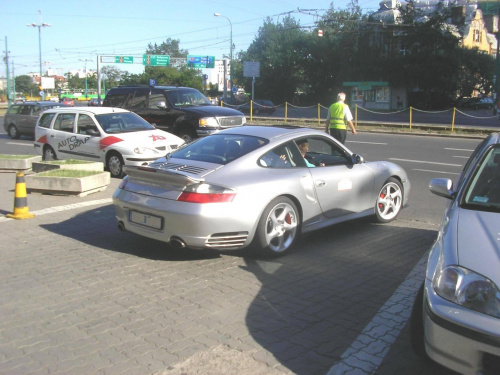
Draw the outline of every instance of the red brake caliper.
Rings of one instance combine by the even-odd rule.
[[[384,199],[386,196],[387,195],[383,192],[381,192],[380,197],[380,198]],[[382,210],[383,210],[384,206],[382,203],[379,203],[379,209]]]

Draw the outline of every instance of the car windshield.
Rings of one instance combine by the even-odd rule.
[[[462,204],[462,208],[496,212],[500,212],[500,144],[488,151],[476,170],[475,174],[466,188]]]
[[[191,89],[177,89],[173,90],[166,90],[166,95],[171,104],[175,107],[188,106],[199,106],[212,105],[212,103],[202,94],[199,91]]]
[[[133,113],[126,112],[124,113],[113,113],[97,115],[95,117],[105,133],[112,134],[130,132],[142,131],[146,131],[155,129],[152,125],[137,115]]]
[[[171,158],[200,161],[221,164],[226,164],[268,143],[267,139],[253,136],[224,134],[215,134],[198,140],[171,154]]]

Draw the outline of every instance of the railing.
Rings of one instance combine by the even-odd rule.
[[[398,125],[402,127],[407,127],[411,130],[416,123],[420,126],[427,124],[442,126],[455,131],[457,126],[471,126],[500,127],[500,117],[492,108],[488,109],[484,109],[463,111],[455,107],[446,110],[438,111],[428,111],[410,107],[395,111],[379,111],[362,107],[356,104],[353,111],[355,127],[359,124],[389,124]],[[321,127],[326,119],[328,112],[328,108],[318,103],[317,105],[304,107],[285,102],[284,104],[276,105],[274,113],[270,115],[265,115],[259,116],[256,118],[276,119],[282,120],[286,123],[289,121],[305,120],[315,122]],[[249,106],[247,104],[245,112],[249,112],[251,122],[256,115],[255,110],[262,106],[256,102],[250,101]],[[233,105],[222,102],[219,105],[240,109],[242,105]]]

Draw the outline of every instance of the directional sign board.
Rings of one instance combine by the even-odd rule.
[[[133,64],[134,62],[134,57],[132,56],[115,56],[115,63],[120,63]]]
[[[170,56],[168,55],[143,55],[143,65],[150,66],[169,66],[170,64]]]
[[[187,65],[188,67],[197,68],[214,68],[215,66],[215,56],[206,56],[192,55],[188,55],[187,58]]]

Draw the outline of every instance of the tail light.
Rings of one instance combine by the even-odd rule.
[[[203,183],[203,184],[188,186],[184,190],[180,195],[177,200],[180,201],[194,203],[218,203],[231,202],[236,195],[236,191],[222,187]]]

